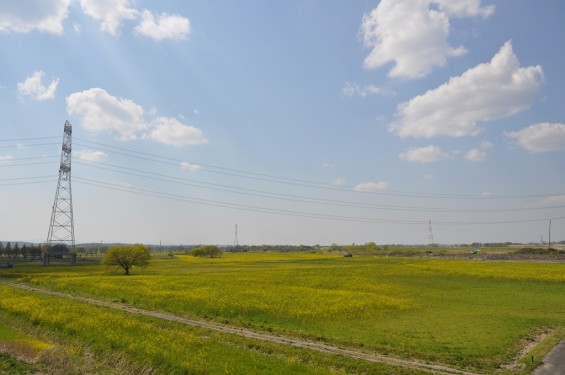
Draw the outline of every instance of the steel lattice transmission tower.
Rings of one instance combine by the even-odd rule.
[[[72,125],[66,120],[64,127],[64,135],[63,139],[58,181],[47,239],[47,251],[56,247],[74,253],[75,247],[73,212],[71,184],[71,161],[72,139]]]
[[[434,245],[434,239],[432,229],[432,222],[433,221],[429,220],[429,227],[428,240],[428,244],[430,245]]]

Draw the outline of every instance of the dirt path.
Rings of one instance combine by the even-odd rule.
[[[474,373],[439,365],[428,364],[412,360],[402,359],[381,355],[362,352],[295,338],[279,336],[271,334],[261,333],[241,328],[217,324],[202,320],[190,319],[177,316],[172,314],[142,309],[121,304],[72,295],[15,283],[0,281],[1,284],[17,288],[76,301],[132,313],[181,323],[193,326],[201,327],[220,332],[242,336],[259,340],[271,342],[328,353],[340,355],[356,359],[425,371],[438,374],[447,375],[480,375]]]

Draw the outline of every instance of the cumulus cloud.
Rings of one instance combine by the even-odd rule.
[[[131,100],[114,97],[101,88],[94,88],[80,92],[74,93],[67,97],[67,111],[69,115],[78,117],[86,130],[95,133],[104,133],[117,134],[119,139],[124,140],[134,140],[138,138],[137,133],[147,129],[148,127],[143,118],[143,108]]]
[[[342,93],[347,96],[352,96],[357,95],[361,97],[365,97],[369,95],[375,95],[392,96],[395,94],[387,89],[379,87],[375,85],[368,85],[362,86],[357,83],[346,82],[346,83],[342,89]]]
[[[51,81],[51,83],[47,86],[43,85],[42,79],[45,73],[41,71],[36,71],[33,75],[29,77],[23,82],[17,84],[18,93],[23,96],[28,96],[40,101],[51,99],[55,98],[55,93],[60,79],[57,78]]]
[[[155,16],[148,10],[144,10],[141,17],[141,21],[135,28],[135,30],[138,34],[146,36],[158,41],[164,39],[186,39],[190,32],[190,22],[188,18],[177,15],[170,15],[163,12],[155,21]]]
[[[121,140],[152,139],[159,142],[176,146],[205,144],[209,141],[204,137],[202,130],[189,125],[184,125],[174,118],[160,117],[148,124],[144,119],[144,111],[142,107],[131,100],[113,96],[100,88],[93,88],[80,92],[74,93],[67,97],[67,111],[69,115],[77,117],[85,129],[93,133],[103,133],[114,134]]]
[[[513,132],[506,132],[505,135],[509,138],[515,140],[516,143],[525,149],[532,153],[539,153],[565,150],[565,124],[555,123],[539,123],[530,126],[519,131]]]
[[[116,36],[123,20],[132,20],[138,17],[139,11],[132,7],[132,0],[80,0],[81,7],[84,13],[99,21],[101,30]]]
[[[413,162],[426,162],[424,163],[434,162],[449,157],[449,155],[436,146],[430,145],[426,147],[414,148],[410,148],[401,153],[398,157],[402,160]]]
[[[389,72],[389,77],[416,78],[426,76],[435,67],[444,65],[448,57],[464,55],[467,51],[463,46],[451,47],[447,41],[450,30],[449,16],[462,17],[488,16],[494,12],[494,7],[482,8],[479,0],[382,0],[377,7],[363,17],[360,29],[365,47],[372,50],[364,61],[364,66],[370,69],[379,67],[394,62],[394,66]]]
[[[205,144],[209,141],[204,137],[203,132],[199,129],[189,125],[184,125],[174,118],[170,118],[160,117],[155,121],[153,129],[149,134],[150,138],[159,142],[176,146]]]
[[[477,162],[483,161],[487,158],[487,154],[486,150],[494,146],[493,145],[492,143],[487,141],[483,141],[478,148],[473,149],[469,150],[465,156],[466,159],[470,161]]]
[[[124,21],[133,21],[139,19],[139,23],[135,28],[136,33],[158,40],[167,39],[186,39],[190,32],[190,20],[185,17],[163,13],[157,18],[148,10],[140,11],[134,7],[135,0],[80,0],[80,7],[84,13],[100,23],[100,30],[117,36]],[[56,34],[64,34],[64,22],[68,15],[71,0],[15,0],[13,1],[0,1],[0,32],[29,32],[35,30]],[[71,26],[75,32],[80,32],[81,26],[74,22]]]
[[[191,163],[186,161],[184,161],[180,163],[181,168],[185,170],[193,171],[197,171],[201,169],[201,166],[196,164]]]
[[[354,187],[354,191],[361,192],[368,192],[380,190],[380,191],[385,190],[388,188],[389,184],[386,182],[381,181],[379,182],[371,182],[363,183],[359,184]]]
[[[74,151],[74,154],[81,160],[98,162],[106,160],[108,156],[105,152],[96,150],[81,150],[79,151]]]
[[[11,31],[24,33],[35,30],[55,34],[62,34],[64,30],[63,22],[67,17],[70,0],[27,0],[23,1],[0,1],[0,32],[7,32]]]
[[[482,64],[470,69],[461,75],[450,79],[447,83],[398,105],[396,114],[397,120],[389,125],[389,130],[396,133],[401,137],[422,137],[429,138],[437,136],[449,136],[456,137],[477,135],[480,130],[476,124],[480,121],[486,121],[511,116],[529,107],[540,87],[543,79],[543,71],[541,66],[533,66],[525,68],[520,68],[518,59],[513,52],[511,43],[507,42],[493,58],[489,63]]]

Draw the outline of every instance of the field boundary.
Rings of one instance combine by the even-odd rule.
[[[442,365],[429,364],[413,360],[405,359],[341,348],[327,344],[300,339],[257,332],[242,328],[223,325],[206,321],[181,317],[173,314],[143,309],[122,304],[74,295],[54,291],[6,281],[0,280],[0,284],[38,293],[49,295],[113,309],[140,315],[153,317],[165,320],[208,329],[223,333],[232,334],[249,338],[302,348],[321,352],[340,355],[351,358],[394,366],[420,370],[442,375],[482,375],[480,374],[457,369]]]

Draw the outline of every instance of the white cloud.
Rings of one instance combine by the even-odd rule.
[[[39,71],[35,71],[33,75],[29,77],[23,82],[17,84],[18,94],[25,96],[29,96],[39,101],[41,101],[54,98],[57,87],[59,82],[58,78],[54,79],[47,87],[43,85],[42,78],[45,72]]]
[[[346,82],[342,89],[342,93],[347,96],[352,96],[357,95],[363,97],[370,95],[374,95],[393,96],[396,94],[387,89],[381,88],[375,85],[368,85],[362,86],[357,83]]]
[[[79,159],[89,161],[99,162],[107,159],[108,155],[105,153],[101,151],[82,150],[80,151],[74,151],[74,153]]]
[[[430,145],[426,147],[416,148],[410,148],[400,154],[399,158],[406,161],[415,162],[433,162],[450,157],[447,153],[442,152],[437,146]]]
[[[488,191],[485,191],[481,193],[482,197],[487,198],[492,196],[492,193]]]
[[[129,0],[80,0],[81,7],[85,13],[100,22],[100,29],[113,35],[117,34],[122,22],[123,21],[136,19],[139,13],[136,9],[131,7],[133,1]]]
[[[25,33],[34,30],[56,34],[62,34],[64,30],[63,22],[67,17],[70,0],[38,0],[14,1],[7,0],[5,1],[0,1],[0,32],[7,32],[12,31]]]
[[[543,76],[542,66],[533,66],[525,68],[520,68],[518,59],[513,52],[511,43],[507,42],[493,58],[489,63],[481,64],[467,71],[460,76],[454,77],[439,87],[398,105],[396,114],[397,120],[389,125],[389,130],[396,133],[401,137],[421,137],[450,136],[457,137],[475,135],[479,133],[477,122],[491,120],[510,116],[529,107],[540,87]]]
[[[389,185],[387,182],[379,181],[381,182],[371,182],[363,183],[359,184],[354,187],[354,191],[361,192],[368,192],[380,190],[382,191],[387,189]]]
[[[95,133],[113,133],[118,135],[119,139],[124,140],[136,140],[138,132],[146,130],[149,126],[144,122],[143,115],[143,108],[131,100],[114,97],[101,88],[93,88],[80,92],[74,93],[66,98],[67,104],[67,111],[69,115],[78,117],[81,121],[84,128],[89,131]]]
[[[134,7],[135,0],[80,0],[80,7],[84,13],[100,23],[100,29],[113,35],[117,35],[124,21],[131,21],[139,19],[139,24],[134,28],[137,33],[157,40],[168,39],[186,39],[190,33],[190,20],[185,17],[163,13],[157,18],[148,9],[141,12]],[[64,34],[64,22],[67,18],[72,0],[6,0],[0,2],[0,32],[29,32],[35,30],[56,34]],[[71,27],[78,34],[82,27],[74,22]]]
[[[338,186],[342,186],[346,185],[346,180],[340,177],[339,177],[334,181],[333,185]]]
[[[481,0],[434,0],[433,3],[436,3],[443,9],[451,16],[458,17],[474,17],[478,16],[487,17],[493,14],[495,10],[495,6],[491,6],[481,7]]]
[[[193,171],[197,171],[201,169],[201,166],[196,164],[193,164],[189,162],[184,161],[180,163],[181,168],[185,170]]]
[[[470,161],[477,162],[486,160],[487,154],[484,150],[478,149],[470,149],[465,156],[466,159]]]
[[[1,156],[0,154],[0,165],[3,164],[8,164],[9,161],[13,159],[12,155],[5,155]]]
[[[541,202],[541,205],[546,206],[561,205],[565,204],[565,195],[554,195],[556,196],[551,196],[545,199]]]
[[[144,10],[142,14],[142,21],[135,27],[135,31],[140,34],[151,38],[158,41],[164,39],[186,39],[190,32],[190,22],[188,18],[176,15],[171,15],[164,13],[162,13],[156,22],[154,15],[148,10]]]
[[[170,118],[160,117],[155,121],[153,129],[148,137],[159,142],[176,146],[205,144],[209,141],[204,136],[201,130],[192,126],[182,124],[174,118]]]
[[[486,150],[493,147],[493,143],[486,141],[482,141],[479,147],[480,148],[470,149],[465,156],[466,159],[475,162],[477,162],[485,160],[487,156],[487,154]]]
[[[111,95],[101,88],[93,88],[80,92],[74,93],[67,97],[67,111],[70,116],[76,116],[87,131],[94,133],[102,133],[115,134],[122,141],[135,140],[139,138],[150,139],[163,143],[176,146],[205,144],[209,141],[203,136],[202,130],[192,126],[182,124],[175,118],[160,117],[148,124],[144,119],[144,109],[131,100],[116,97]]]
[[[555,123],[538,123],[516,132],[509,132],[504,134],[508,137],[515,140],[517,144],[532,153],[538,153],[565,150],[565,124]]]
[[[480,144],[479,148],[485,150],[493,147],[495,145],[491,142],[487,141],[482,141]]]
[[[364,15],[361,26],[364,45],[372,50],[364,61],[365,68],[377,68],[394,61],[394,66],[389,72],[390,77],[416,78],[428,75],[435,66],[444,66],[447,57],[464,55],[467,51],[463,46],[452,48],[447,41],[450,27],[448,12],[442,9],[441,5],[448,2],[439,0],[440,9],[431,9],[432,4],[438,5],[438,1],[424,0],[382,0],[376,8],[369,13]],[[472,16],[472,6],[457,6],[453,5],[445,8],[461,16]]]

